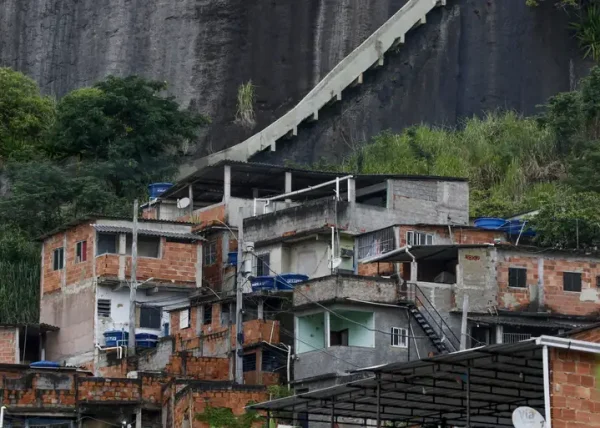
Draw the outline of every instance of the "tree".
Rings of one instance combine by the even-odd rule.
[[[35,82],[21,73],[7,68],[0,68],[0,160],[5,160],[15,158],[22,160],[32,158],[35,154],[43,146],[49,130],[53,124],[55,116],[55,104],[52,99],[42,96]]]
[[[538,214],[530,220],[537,233],[536,240],[538,245],[557,248],[587,248],[600,246],[600,212],[598,208],[600,204],[600,194],[593,192],[574,192],[567,188],[542,203]]]
[[[195,138],[199,128],[209,122],[206,118],[193,112],[180,110],[174,98],[160,95],[167,88],[166,83],[146,80],[137,76],[121,78],[111,76],[89,88],[73,91],[59,101],[57,108],[57,117],[54,138],[49,150],[51,156],[58,160],[75,158],[84,162],[94,162],[94,175],[108,182],[118,197],[132,198],[145,191],[145,186],[149,183],[170,178],[175,173],[181,145]]]

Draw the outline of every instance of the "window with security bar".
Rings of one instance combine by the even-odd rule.
[[[415,231],[408,231],[406,234],[406,244],[412,246],[433,245],[433,234]]]
[[[395,247],[395,240],[394,227],[383,229],[359,236],[357,241],[358,251],[358,258],[359,260],[378,255],[386,253],[393,250]]]

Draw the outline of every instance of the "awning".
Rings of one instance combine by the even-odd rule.
[[[458,258],[458,249],[481,248],[489,248],[494,246],[491,244],[470,244],[468,245],[434,245],[412,246],[405,246],[388,252],[363,259],[358,262],[363,263],[398,262],[413,262],[413,256],[415,261],[440,261]]]
[[[153,236],[171,238],[178,239],[196,241],[200,241],[205,239],[201,236],[190,233],[179,233],[175,232],[163,231],[144,229],[138,229],[138,235]],[[117,226],[107,225],[93,224],[93,226],[98,232],[113,233],[132,233],[133,229],[130,227]]]
[[[431,423],[464,426],[468,421],[471,427],[513,427],[511,419],[513,410],[522,405],[536,408],[541,414],[545,413],[543,370],[543,347],[547,346],[600,354],[600,344],[547,336],[513,344],[493,345],[411,362],[396,363],[357,370],[373,374],[370,378],[277,400],[253,405],[248,408],[271,411],[307,414],[309,421],[329,421],[366,426],[376,420],[405,423],[406,425]]]

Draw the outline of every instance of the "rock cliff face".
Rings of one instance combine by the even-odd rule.
[[[213,122],[189,155],[193,157],[234,145],[271,123],[304,96],[330,69],[407,1],[402,0],[0,0],[0,65],[17,68],[37,80],[44,92],[60,96],[72,89],[91,84],[109,74],[126,75],[133,73],[170,82],[170,92],[183,104],[207,114]],[[324,157],[335,159],[383,129],[399,129],[418,122],[453,125],[462,117],[497,108],[513,108],[530,115],[550,94],[569,89],[588,68],[567,30],[566,16],[547,2],[537,9],[526,8],[524,0],[448,0],[448,6],[433,12],[426,25],[412,32],[398,52],[386,58],[386,65],[367,76],[365,84],[344,94],[344,101],[333,106],[310,128],[302,129],[298,138],[278,146],[278,152],[261,154],[256,159],[282,163],[287,157],[297,162],[309,162]],[[250,80],[256,85],[257,125],[250,130],[235,124],[237,88]]]
[[[237,143],[267,125],[294,105],[339,61],[402,6],[405,0],[21,0],[0,0],[0,66],[10,66],[26,73],[39,82],[44,92],[60,96],[72,89],[91,84],[109,74],[122,75],[137,74],[169,82],[171,91],[185,107],[189,105],[210,117],[213,123],[201,142],[197,156],[208,150],[218,150]],[[235,124],[237,88],[250,80],[256,85],[257,126],[248,130]]]

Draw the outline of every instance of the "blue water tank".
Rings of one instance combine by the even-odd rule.
[[[292,273],[285,273],[279,275],[276,279],[276,285],[277,289],[284,290],[292,290],[296,284],[309,280],[309,276],[300,274]]]
[[[238,254],[238,252],[236,251],[234,252],[228,252],[228,264],[233,266],[237,266]]]
[[[251,278],[251,285],[253,291],[266,290],[275,290],[275,278],[272,276],[259,276],[257,277]]]
[[[124,331],[107,331],[103,334],[105,339],[105,347],[112,347],[121,346],[127,345],[128,337],[128,332]]]
[[[474,226],[478,228],[490,230],[495,230],[500,228],[508,223],[505,219],[499,218],[489,218],[485,217],[483,218],[479,218],[474,221]]]
[[[60,367],[60,363],[49,361],[39,361],[30,364],[30,367],[35,368],[58,368]]]
[[[158,336],[153,334],[143,333],[139,333],[135,335],[136,347],[141,348],[152,348],[156,347],[158,339]]]
[[[148,186],[149,193],[151,199],[154,199],[158,197],[163,193],[173,186],[173,184],[171,183],[153,183]]]

